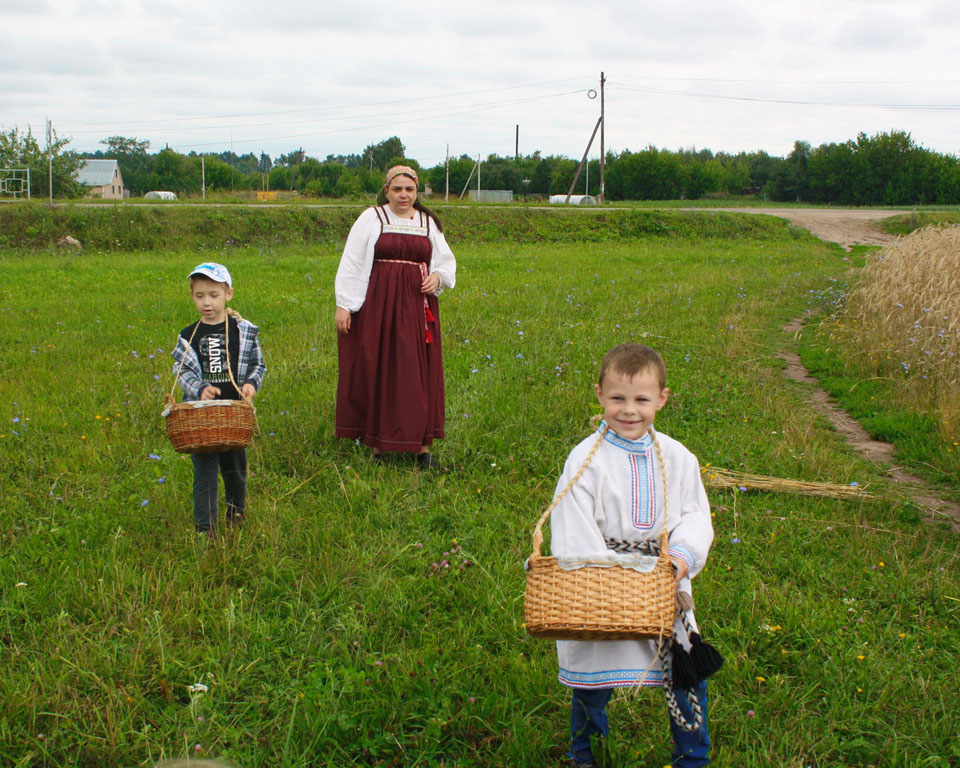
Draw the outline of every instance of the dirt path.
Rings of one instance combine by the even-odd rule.
[[[905,471],[894,463],[894,447],[888,443],[872,439],[863,427],[848,413],[831,402],[828,394],[818,386],[817,380],[810,376],[797,354],[785,351],[778,355],[786,364],[785,375],[790,379],[811,385],[807,398],[808,403],[827,418],[852,448],[869,461],[884,468],[885,474],[902,486],[912,500],[933,518],[948,518],[954,531],[960,532],[960,504],[939,497],[927,489],[923,480]],[[884,245],[894,241],[894,237],[880,231],[876,225],[880,220],[899,212],[889,211],[860,211],[745,209],[746,212],[783,216],[798,226],[802,226],[821,239],[838,243],[847,248],[854,244]],[[785,326],[784,331],[794,336],[800,331],[807,317],[799,317]]]
[[[714,209],[710,210],[771,215],[787,219],[792,223],[809,231],[815,236],[827,242],[835,242],[846,248],[856,245],[886,245],[895,241],[896,236],[885,233],[876,225],[884,219],[911,212],[906,210],[832,209],[797,209],[756,207],[758,208]]]

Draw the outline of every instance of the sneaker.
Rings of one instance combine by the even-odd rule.
[[[216,539],[216,534],[214,529],[207,529],[197,528],[196,531],[198,537],[202,537],[212,539]]]
[[[226,520],[229,525],[242,526],[246,518],[245,513],[228,513],[226,516]]]
[[[431,453],[425,452],[417,455],[417,463],[420,469],[437,469],[437,464]]]

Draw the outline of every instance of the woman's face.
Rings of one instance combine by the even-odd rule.
[[[393,212],[399,215],[409,215],[413,209],[413,205],[417,198],[417,183],[410,177],[402,173],[393,178],[385,188],[385,193],[389,206]]]

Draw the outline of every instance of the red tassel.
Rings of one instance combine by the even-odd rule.
[[[425,316],[426,322],[434,322],[435,318],[429,306],[425,306]]]
[[[429,344],[433,343],[434,339],[432,333],[428,327],[426,330],[425,337],[425,341],[428,345]]]

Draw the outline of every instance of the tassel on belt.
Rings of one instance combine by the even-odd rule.
[[[429,307],[426,294],[423,294],[425,341],[428,344],[433,343],[434,339],[431,331],[429,327],[429,323],[434,322],[435,318]],[[416,262],[407,260],[391,259],[383,259],[382,261],[390,263],[407,264],[417,266],[420,271],[422,280],[425,280],[428,275],[428,271],[427,264],[423,262]]]

